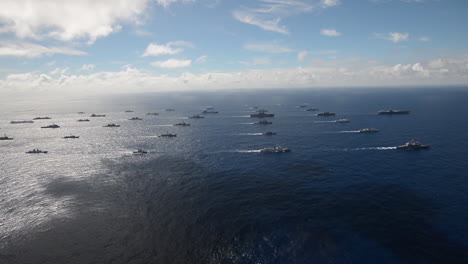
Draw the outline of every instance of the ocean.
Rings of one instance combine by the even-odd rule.
[[[356,88],[342,89],[181,92],[99,96],[75,100],[37,99],[2,101],[0,108],[0,134],[15,138],[10,141],[0,141],[0,263],[10,264],[21,263],[285,263],[468,263],[468,88],[421,88]],[[275,114],[271,125],[254,125],[261,119],[249,117],[255,106]],[[431,146],[429,150],[407,151],[394,148],[414,139]],[[411,109],[411,114],[386,116],[375,114],[379,109]],[[207,115],[202,119],[187,119],[211,105],[220,113]],[[290,153],[260,153],[261,148],[279,146],[290,148]],[[316,117],[316,112],[304,110],[312,107],[336,113],[336,117]],[[26,124],[9,124],[13,120],[27,120],[44,116],[53,118]],[[357,133],[361,128],[378,128],[379,133]],[[48,154],[25,154],[35,148],[47,150]],[[137,157],[131,153],[140,148],[149,152]],[[190,123],[186,128],[171,126],[182,121]],[[61,127],[57,129],[40,129],[54,123]],[[173,138],[157,137],[164,133],[178,134]],[[341,118],[350,119],[349,123],[331,122]],[[80,139],[63,139],[69,134],[78,135]],[[118,128],[102,127],[109,123],[119,124]],[[107,115],[103,117],[88,117],[93,113]],[[277,132],[272,136],[261,135],[267,131]],[[91,122],[76,122],[81,118],[88,118]],[[144,120],[130,121],[130,117],[140,117]],[[145,115],[149,112],[158,112],[157,116]]]

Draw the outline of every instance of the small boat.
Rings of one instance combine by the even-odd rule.
[[[120,127],[120,125],[117,125],[113,123],[109,123],[111,124],[108,124],[105,126],[102,127]]]
[[[362,133],[372,133],[379,132],[379,129],[371,128],[363,128],[365,129],[360,129],[359,132]]]
[[[45,154],[49,152],[47,151],[43,151],[39,149],[35,149],[31,150],[25,153],[30,154]]]
[[[306,108],[308,106],[305,104],[301,104],[303,105],[299,105],[299,108]]]
[[[79,137],[80,136],[70,135],[69,136],[65,136],[64,139],[78,139]]]
[[[128,120],[144,120],[141,118],[137,117],[133,117]]]
[[[77,120],[77,122],[88,122],[91,120],[87,119],[81,119]]]
[[[139,150],[133,151],[134,156],[135,155],[143,155],[149,153],[146,151],[141,149],[137,149]]]
[[[194,115],[188,118],[193,119],[200,119],[205,117],[198,115]]]
[[[6,135],[5,133],[3,137],[0,137],[0,140],[12,140],[14,139],[7,136]]]
[[[77,112],[77,114],[85,114],[85,112]]]
[[[89,117],[104,117],[107,115],[98,114],[94,114],[94,113]]]
[[[52,119],[49,117],[35,117],[37,118],[33,118],[33,120],[43,120]]]
[[[164,134],[162,134],[157,137],[176,137],[177,135],[176,134],[166,133]]]
[[[270,136],[275,135],[278,133],[267,131],[269,132],[263,132],[262,135]]]
[[[288,148],[285,148],[278,146],[274,147],[270,147],[264,148],[259,151],[262,153],[284,153],[292,151]]]
[[[214,110],[210,110],[206,109],[208,110],[203,110],[202,114],[218,114],[219,112]]]
[[[268,110],[262,109],[260,110],[259,110],[255,113],[254,114],[250,114],[250,117],[253,118],[261,118],[274,117],[274,114],[270,113],[266,113],[268,112]]]
[[[34,123],[34,121],[30,120],[15,120],[10,122],[11,124],[15,124],[30,123]]]
[[[175,111],[175,109],[169,108],[167,109],[164,110],[166,111]]]
[[[431,146],[429,145],[424,145],[417,141],[413,141],[415,140],[406,143],[406,144],[398,146],[395,148],[397,149],[412,150],[427,149]]]
[[[342,118],[344,119],[340,119],[334,121],[337,123],[347,123],[352,122],[348,119]]]
[[[317,111],[320,109],[316,108],[310,108],[306,109],[306,111]]]
[[[190,124],[189,123],[181,122],[182,123],[177,123],[172,126],[190,126]]]
[[[389,109],[391,110],[381,110],[377,112],[377,114],[382,115],[392,115],[397,114],[395,115],[402,114],[408,114],[411,112],[408,110],[395,110]]]
[[[258,122],[253,123],[256,124],[261,125],[265,125],[272,124],[272,122],[270,121],[264,120],[262,120]]]
[[[145,115],[159,115],[159,113],[154,112],[150,112]]]
[[[322,112],[320,113],[319,113],[315,116],[334,116],[337,114],[333,112]]]
[[[133,110],[125,110],[126,114],[127,113],[135,112]]]
[[[50,128],[55,129],[56,128],[60,128],[60,126],[55,124],[51,124],[53,125],[44,126],[40,128]]]

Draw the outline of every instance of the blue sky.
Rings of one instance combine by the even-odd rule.
[[[460,0],[256,0],[245,1],[209,0],[103,0],[99,1],[85,0],[2,0],[0,4],[0,93],[17,94],[28,91],[111,92],[200,89],[325,87],[348,86],[390,86],[468,84],[468,35],[465,28],[468,24],[468,1]]]

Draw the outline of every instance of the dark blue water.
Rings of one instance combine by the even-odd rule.
[[[0,141],[0,263],[468,263],[468,121],[468,90],[451,88],[421,89],[358,89],[352,90],[200,92],[114,96],[68,101],[37,100],[6,102],[1,106],[0,131],[16,139],[12,141]],[[265,108],[276,114],[269,126],[252,125],[251,105]],[[403,144],[413,138],[431,146],[430,150],[412,151],[395,150],[395,146]],[[184,119],[211,104],[221,113],[197,120]],[[337,117],[317,117],[301,108],[300,104],[308,104],[321,110],[337,112]],[[292,148],[292,153],[266,154],[257,152],[262,148],[277,145]],[[410,115],[378,116],[375,111],[388,108],[412,110]],[[53,120],[43,120],[30,124],[10,125],[10,120],[31,119],[37,116],[51,116]],[[107,114],[105,118],[96,118],[85,124],[75,120],[87,117],[93,112]],[[50,151],[45,155],[25,155],[25,151],[36,147]],[[379,128],[380,132],[372,134],[355,133],[365,127]],[[131,152],[138,148],[149,150],[144,157],[134,157]],[[61,129],[47,130],[38,128],[53,122],[59,124]],[[163,132],[177,133],[177,138],[157,138]],[[76,141],[60,138],[71,133],[81,136]],[[110,122],[121,124],[119,129],[101,127]],[[329,122],[341,118],[348,118],[352,122],[344,124]],[[181,121],[191,123],[191,127],[171,127]],[[258,135],[266,131],[278,132],[272,137]],[[143,117],[144,121],[128,121],[133,116]],[[160,116],[145,116],[146,112],[159,112]],[[176,112],[165,112],[164,108],[175,108]],[[131,108],[135,113],[124,113]]]

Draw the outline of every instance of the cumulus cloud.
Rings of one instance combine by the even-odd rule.
[[[275,54],[284,53],[288,53],[293,52],[293,50],[289,48],[279,45],[271,43],[252,43],[244,45],[244,49],[251,51],[269,53],[277,53]]]
[[[257,6],[253,7],[244,7],[237,9],[232,12],[233,17],[240,22],[256,26],[264,30],[285,34],[289,34],[289,30],[285,26],[280,24],[283,18],[297,14],[310,12],[314,10],[331,7],[340,3],[338,0],[329,0],[315,1],[312,3],[293,0],[259,0]]]
[[[56,54],[72,55],[76,56],[85,55],[88,53],[82,51],[66,47],[47,47],[40,45],[32,43],[27,42],[7,41],[0,41],[0,56],[23,57],[31,58],[35,58],[44,56],[48,56]]]
[[[124,23],[137,23],[140,17],[146,9],[149,0],[122,0],[118,1],[110,0],[102,0],[98,1],[92,0],[62,0],[58,1],[54,0],[2,0],[0,3],[0,32],[7,33],[13,33],[19,38],[30,38],[37,39],[52,38],[64,41],[81,39],[85,40],[90,44],[94,42],[98,38],[107,36],[112,33],[119,31]]]
[[[391,32],[386,34],[378,33],[374,33],[375,37],[392,41],[392,42],[396,43],[404,41],[407,41],[409,38],[409,33]]]
[[[161,45],[156,43],[150,43],[142,56],[144,57],[149,56],[174,55],[175,54],[181,53],[183,50],[182,46],[183,47],[193,47],[193,44],[189,42],[183,41],[172,41],[174,42],[170,42]]]
[[[196,59],[197,64],[198,63],[203,63],[207,61],[208,56],[207,55],[203,55],[199,57]]]
[[[80,69],[80,70],[85,71],[89,71],[94,69],[95,67],[95,65],[93,64],[84,64]]]
[[[161,68],[170,69],[187,67],[191,66],[192,62],[191,60],[185,60],[171,59],[167,59],[169,60],[159,61],[155,61],[151,63],[152,66]]]
[[[336,37],[341,35],[341,33],[336,31],[335,29],[322,29],[320,32],[322,35],[332,37]]]
[[[302,51],[300,52],[299,52],[297,56],[297,60],[300,62],[303,62],[308,55],[309,53],[306,51]]]

